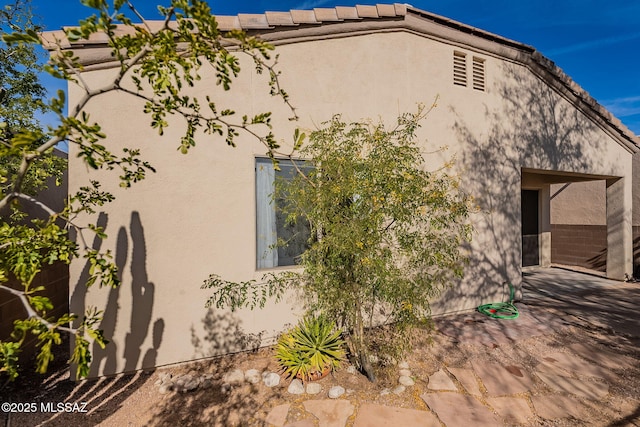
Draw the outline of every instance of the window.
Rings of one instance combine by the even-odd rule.
[[[279,160],[280,171],[276,171],[273,166],[272,160],[259,158],[256,162],[256,246],[257,268],[270,268],[280,266],[288,266],[297,264],[299,257],[306,249],[310,231],[307,221],[299,220],[294,224],[287,223],[286,216],[282,211],[284,204],[282,199],[273,198],[276,180],[291,180],[298,171],[289,160]],[[304,165],[304,161],[296,161],[297,166],[302,169]],[[286,246],[276,245],[278,240],[287,242]]]
[[[467,69],[466,54],[462,53],[463,52],[454,51],[453,62],[453,81],[454,85],[462,86],[467,87]]]
[[[485,91],[485,61],[483,58],[479,58],[474,56],[472,61],[473,89],[481,91]]]

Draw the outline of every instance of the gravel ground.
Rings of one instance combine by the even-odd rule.
[[[255,352],[160,368],[151,372],[143,372],[75,383],[69,380],[64,353],[58,354],[49,374],[43,376],[25,373],[15,382],[0,387],[0,402],[35,404],[37,411],[33,413],[2,413],[0,423],[6,427],[46,425],[51,426],[230,426],[260,425],[272,407],[290,402],[295,414],[298,407],[300,418],[304,417],[302,402],[317,396],[287,394],[288,380],[271,389],[261,385],[243,384],[225,393],[221,389],[222,375],[233,369],[277,370],[271,349],[262,349]],[[497,362],[533,369],[546,354],[565,350],[570,344],[585,343],[634,358],[637,363],[632,369],[614,370],[615,375],[609,380],[609,394],[600,401],[582,401],[589,412],[589,422],[566,417],[555,421],[535,420],[529,425],[542,426],[640,426],[640,351],[637,337],[622,335],[571,317],[555,316],[539,307],[521,306],[539,327],[525,327],[525,333],[513,335],[506,326],[502,335],[477,313],[436,320],[437,333],[415,332],[415,350],[406,358],[416,379],[416,385],[400,395],[391,394],[381,395],[382,389],[397,385],[397,372],[392,368],[373,385],[360,374],[349,374],[344,368],[320,381],[323,387],[322,399],[331,385],[338,384],[348,390],[348,398],[356,407],[366,402],[415,409],[428,409],[419,395],[426,390],[427,377],[443,367],[470,367],[472,362]],[[174,375],[211,373],[213,386],[207,389],[184,393],[160,394],[157,380],[168,373]],[[42,404],[50,409],[60,402],[69,402],[71,410],[87,412],[42,412]],[[545,391],[543,384],[535,390]],[[497,337],[493,342],[487,336]]]

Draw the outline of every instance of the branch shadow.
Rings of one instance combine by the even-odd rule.
[[[240,319],[229,312],[209,309],[201,322],[202,335],[199,327],[191,325],[192,344],[194,348],[194,358],[205,358],[181,367],[171,368],[173,376],[185,373],[196,376],[208,375],[211,381],[210,386],[204,389],[200,387],[194,391],[187,393],[174,392],[158,406],[152,417],[151,425],[160,426],[191,425],[226,426],[233,425],[259,425],[273,405],[275,400],[286,400],[286,389],[279,387],[266,390],[262,384],[251,384],[246,382],[230,389],[223,385],[223,374],[235,369],[256,369],[260,372],[277,369],[271,350],[262,348],[264,331],[257,334],[244,333]]]
[[[126,279],[120,287],[110,289],[107,303],[100,326],[105,336],[111,342],[103,349],[95,343],[92,350],[93,358],[90,373],[91,377],[102,375],[111,375],[118,372],[131,372],[139,369],[152,368],[156,366],[157,349],[161,346],[164,329],[164,320],[160,318],[155,320],[152,325],[152,318],[155,286],[149,279],[146,267],[147,252],[143,226],[139,213],[135,211],[131,213],[130,225],[128,231],[123,227],[119,228],[116,246],[115,261],[122,281],[131,245],[131,251],[130,272],[131,276],[131,289],[130,326],[124,343],[119,343],[113,339],[114,332],[119,325],[118,321],[121,308],[120,297],[126,288]],[[152,327],[152,345],[143,356],[143,345],[150,331]],[[118,348],[123,345],[124,366],[118,366]]]
[[[640,295],[637,291],[638,285],[634,283],[617,282],[603,278],[560,269],[553,268],[547,270],[539,270],[525,273],[524,282],[527,305],[541,308],[548,311],[557,313],[573,321],[575,325],[591,328],[597,328],[609,334],[619,336],[640,349],[640,320],[637,315],[637,308],[640,304]]]
[[[594,256],[587,259],[585,263],[585,267],[591,269],[598,271],[604,272],[606,271],[607,255],[607,250],[606,248],[599,251],[597,255]]]
[[[467,122],[455,106],[448,107],[455,118],[453,129],[464,148],[460,159],[465,172],[462,177],[464,187],[474,198],[481,212],[474,217],[474,242],[464,248],[471,255],[462,283],[452,287],[442,294],[442,299],[451,301],[472,299],[484,303],[509,300],[509,290],[505,282],[513,283],[517,289],[516,300],[521,300],[520,284],[522,279],[521,190],[524,169],[589,173],[600,160],[587,155],[587,151],[598,150],[602,142],[593,138],[596,126],[541,80],[520,72],[515,64],[504,64],[502,72],[505,78],[493,83],[488,91],[501,102],[492,104],[484,104],[484,129],[478,129]]]
[[[245,333],[241,325],[241,321],[228,312],[218,312],[210,307],[201,322],[204,333],[204,335],[201,339],[194,325],[190,327],[191,335],[191,341],[194,348],[194,359],[206,358],[244,351],[257,351],[262,345],[265,331],[258,333]]]
[[[128,231],[124,226],[119,229],[116,243],[115,262],[122,280],[131,248],[130,266],[132,299],[130,308],[123,305],[120,300],[127,287],[126,279],[120,287],[110,289],[100,326],[106,339],[110,341],[104,349],[94,342],[92,349],[92,360],[89,376],[94,378],[77,382],[70,380],[69,369],[66,363],[70,356],[69,347],[56,353],[55,363],[47,376],[27,378],[27,384],[37,384],[28,388],[19,387],[12,397],[13,401],[50,402],[76,403],[86,402],[87,413],[54,413],[40,412],[33,414],[17,414],[12,421],[12,425],[73,425],[80,420],[86,424],[96,425],[104,421],[121,407],[127,399],[148,381],[151,373],[140,371],[145,368],[155,368],[158,350],[162,344],[164,329],[164,319],[158,318],[152,323],[155,285],[149,280],[146,268],[147,253],[143,226],[138,212],[132,212]],[[85,284],[89,276],[89,265],[83,268],[71,297],[71,309],[79,312],[86,307],[88,290]],[[131,310],[129,331],[123,344],[113,339],[114,332],[120,327],[122,310]],[[98,216],[97,225],[106,229],[108,224],[107,214],[102,213]],[[92,249],[101,250],[102,240],[97,238],[92,243]],[[143,351],[151,328],[152,333],[151,346]],[[126,373],[112,375],[122,371]]]

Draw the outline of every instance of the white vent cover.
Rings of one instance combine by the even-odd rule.
[[[461,52],[454,51],[453,62],[453,81],[454,85],[462,86],[467,87],[467,69],[466,54]]]
[[[472,69],[472,73],[473,79],[472,78],[473,85],[473,89],[481,91],[485,91],[485,60],[477,57],[473,57]]]

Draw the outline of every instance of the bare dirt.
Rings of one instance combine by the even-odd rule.
[[[570,417],[553,420],[534,419],[528,425],[543,426],[640,426],[640,354],[637,338],[620,335],[608,330],[566,318],[559,322],[544,322],[536,327],[524,326],[523,333],[513,338],[513,333],[487,329],[481,317],[474,315],[438,320],[436,333],[416,332],[416,348],[406,359],[416,379],[416,385],[399,395],[391,394],[381,395],[382,389],[397,386],[397,368],[391,366],[374,385],[361,374],[350,374],[343,368],[321,380],[323,391],[319,396],[292,395],[287,392],[288,381],[284,379],[278,387],[268,388],[262,384],[238,386],[225,393],[222,389],[222,375],[234,368],[268,370],[278,370],[271,348],[203,361],[160,368],[150,372],[142,372],[75,383],[69,380],[64,354],[59,354],[48,375],[42,376],[25,372],[16,382],[0,386],[0,402],[37,404],[38,410],[32,413],[4,413],[0,415],[0,422],[6,427],[47,425],[55,426],[262,426],[266,416],[273,407],[285,403],[291,403],[288,421],[294,422],[306,416],[302,402],[308,399],[326,398],[328,389],[333,385],[342,385],[347,391],[347,397],[357,408],[364,403],[370,402],[388,406],[428,410],[420,396],[427,388],[427,378],[443,367],[470,367],[472,362],[492,361],[520,367],[532,371],[549,352],[565,351],[570,344],[585,343],[634,358],[637,363],[632,369],[614,370],[609,382],[609,394],[600,401],[582,400],[589,422]],[[175,375],[212,373],[213,387],[192,392],[160,394],[157,382],[166,372]],[[83,405],[86,412],[43,412],[41,406],[61,402]],[[544,392],[544,384],[539,381],[535,393]],[[509,328],[503,323],[494,323],[500,327]],[[539,308],[531,308],[533,316]]]

